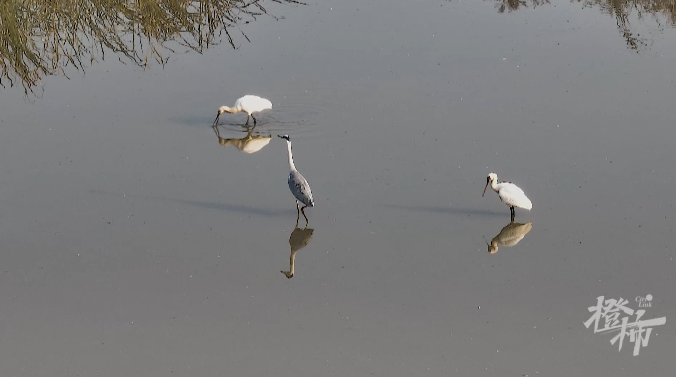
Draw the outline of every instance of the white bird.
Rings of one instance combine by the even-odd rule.
[[[240,112],[246,112],[248,115],[246,125],[248,125],[249,117],[253,118],[255,127],[256,123],[256,118],[252,115],[254,113],[273,108],[272,107],[272,103],[268,100],[254,95],[245,95],[237,100],[233,107],[221,106],[218,111],[218,114],[214,122],[214,126],[216,125],[221,114],[225,112],[232,114]]]
[[[510,207],[511,217],[511,221],[514,221],[515,215],[515,207],[526,209],[530,211],[532,208],[532,204],[521,188],[510,182],[498,182],[498,178],[496,174],[491,172],[487,177],[487,182],[482,195],[483,197],[489,184],[494,191],[496,192],[503,203]]]

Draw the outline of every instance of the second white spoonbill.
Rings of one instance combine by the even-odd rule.
[[[237,100],[233,107],[221,106],[218,111],[218,114],[214,122],[214,126],[216,125],[221,114],[225,112],[232,114],[240,112],[246,112],[248,116],[245,125],[248,125],[249,121],[249,117],[253,118],[254,126],[256,125],[256,119],[253,115],[254,113],[273,108],[272,107],[272,103],[268,100],[254,95],[245,95]]]
[[[515,216],[515,207],[522,208],[530,211],[532,208],[532,204],[521,188],[510,182],[498,182],[498,176],[492,172],[487,177],[487,182],[482,195],[483,197],[489,184],[493,190],[497,193],[501,201],[509,207],[510,207],[511,220],[513,223]]]

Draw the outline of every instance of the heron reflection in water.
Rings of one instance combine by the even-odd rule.
[[[290,252],[290,264],[289,271],[280,271],[289,279],[294,276],[295,268],[295,259],[297,251],[301,250],[308,245],[313,235],[314,230],[306,227],[302,229],[298,227],[298,220],[297,218],[295,228],[292,232],[289,238]]]
[[[510,222],[509,224],[502,228],[500,232],[493,238],[488,246],[488,251],[491,255],[497,252],[499,246],[503,246],[510,247],[514,246],[520,242],[532,228],[532,222],[524,223],[520,223]]]
[[[253,128],[247,130],[247,135],[242,138],[223,138],[220,134],[219,127],[214,124],[213,129],[218,138],[220,146],[227,146],[232,145],[240,151],[249,154],[251,154],[259,151],[267,145],[271,140],[273,136],[269,135],[253,134]]]

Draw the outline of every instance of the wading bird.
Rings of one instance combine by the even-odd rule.
[[[278,135],[278,137],[286,140],[287,144],[288,160],[290,172],[288,178],[288,183],[290,190],[297,200],[296,201],[298,213],[297,221],[301,212],[306,220],[306,227],[308,222],[307,216],[305,215],[304,210],[307,207],[314,207],[314,202],[310,186],[307,181],[296,168],[293,161],[291,141],[288,135]],[[305,205],[301,208],[299,206],[299,201]]]
[[[487,182],[481,197],[483,197],[489,184],[493,190],[497,193],[501,201],[505,204],[510,207],[511,217],[511,221],[514,221],[515,215],[515,207],[526,209],[530,211],[532,208],[532,204],[521,188],[510,182],[498,182],[498,178],[496,174],[491,172],[487,177]]]
[[[226,112],[232,114],[240,112],[246,112],[248,116],[245,125],[248,125],[249,117],[253,118],[254,126],[256,125],[256,118],[252,115],[254,113],[273,108],[272,107],[272,103],[268,100],[254,95],[245,95],[237,100],[235,104],[232,108],[227,106],[221,106],[218,111],[218,114],[213,125],[216,125],[222,113]]]

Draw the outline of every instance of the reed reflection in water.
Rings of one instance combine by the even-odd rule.
[[[644,15],[651,15],[653,20],[659,24],[662,20],[673,27],[676,26],[676,1],[672,0],[571,0],[571,2],[580,3],[586,8],[598,8],[603,13],[615,18],[618,29],[625,40],[628,48],[638,52],[643,48],[649,45],[649,41],[640,35],[640,33],[632,29],[629,19],[633,16],[639,21],[645,21]],[[496,0],[496,7],[499,13],[511,12],[522,9],[533,8],[544,5],[550,5],[550,0]]]
[[[91,0],[77,1],[55,0],[2,0],[0,6],[0,86],[23,84],[25,94],[32,93],[42,77],[49,75],[66,74],[66,67],[71,66],[84,72],[85,65],[104,58],[106,52],[112,51],[120,58],[145,68],[152,59],[162,65],[167,63],[169,54],[180,49],[201,53],[205,48],[218,44],[225,39],[232,48],[237,48],[235,37],[239,36],[250,41],[238,25],[250,22],[267,13],[264,3],[268,2],[304,4],[294,0],[128,0]]]

